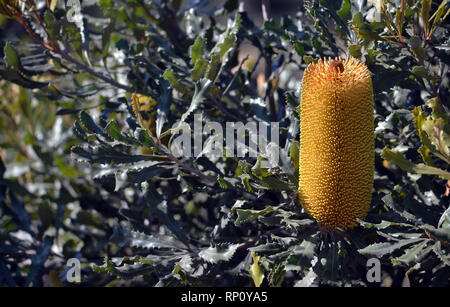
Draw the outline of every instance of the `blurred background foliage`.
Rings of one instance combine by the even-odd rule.
[[[447,0],[312,1],[179,1],[111,0],[85,1],[39,0],[14,1],[0,0],[0,128],[0,286],[108,286],[131,285],[164,286],[201,285],[232,286],[448,286],[450,274],[449,72],[449,7]],[[299,122],[297,108],[300,104],[301,76],[307,64],[322,57],[351,56],[364,60],[372,73],[375,96],[376,167],[372,204],[368,217],[351,231],[323,229],[303,212],[297,200]],[[271,162],[270,152],[257,158],[213,157],[207,145],[199,157],[179,158],[171,151],[170,145],[184,123],[191,126],[195,114],[216,122],[280,122],[279,162],[271,168],[261,168],[262,159]],[[382,282],[368,283],[366,262],[374,256],[381,260]],[[78,258],[81,263],[81,284],[67,281],[67,259]],[[213,137],[203,134],[204,144],[209,144]]]

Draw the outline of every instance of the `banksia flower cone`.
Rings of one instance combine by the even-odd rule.
[[[374,137],[373,92],[372,83],[369,70],[364,64],[351,57],[345,60],[337,59],[320,60],[316,63],[310,64],[305,71],[302,82],[300,121],[300,131],[299,200],[304,209],[321,224],[329,228],[350,228],[357,225],[357,218],[362,219],[366,216],[370,205],[373,182],[374,162]]]

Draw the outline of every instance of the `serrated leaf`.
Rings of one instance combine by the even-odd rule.
[[[95,123],[93,119],[87,112],[83,111],[81,111],[79,117],[81,122],[86,130],[92,133],[99,135],[103,135],[105,134],[102,128],[101,128]]]
[[[269,283],[271,287],[280,287],[282,284],[286,274],[286,272],[284,268],[284,265],[280,263],[281,264],[276,265],[274,269],[271,270],[268,277]]]
[[[286,270],[301,271],[305,267],[311,265],[311,262],[316,254],[317,240],[316,236],[312,238],[303,240],[300,244],[295,246],[290,255],[286,260],[285,266]]]
[[[446,143],[446,139],[450,139],[447,134],[450,126],[448,126],[448,116],[441,111],[437,98],[428,99],[428,104],[432,109],[432,116],[425,117],[421,107],[417,107],[413,110],[414,120],[414,124],[421,141],[423,144],[419,149],[425,163],[434,167],[434,163],[427,153],[431,153],[449,164],[448,151],[448,147]],[[442,131],[437,135],[436,128]],[[440,122],[444,122],[445,124],[441,126]],[[439,147],[439,150],[436,148]]]
[[[308,272],[302,279],[295,283],[294,287],[311,287],[318,278],[317,274],[316,274],[312,268],[310,268],[310,270]]]
[[[212,84],[211,80],[203,79],[195,85],[195,91],[191,101],[191,103],[188,109],[181,117],[179,126],[183,123],[192,112],[197,109],[200,104],[204,101],[206,93]]]
[[[381,65],[370,65],[370,69],[373,75],[372,79],[373,83],[373,88],[374,94],[378,94],[384,91],[389,92],[394,86],[398,84],[402,81],[407,79],[410,75],[410,71],[395,70],[391,69],[387,69]]]
[[[427,249],[426,248],[427,244],[429,243],[429,239],[423,239],[423,241],[419,243],[414,245],[410,248],[406,250],[405,251],[403,255],[392,260],[393,264],[399,263],[403,264],[407,266],[410,266],[418,262],[424,257],[425,257],[428,252],[431,251],[431,247]]]
[[[25,208],[25,202],[21,199],[19,199],[13,191],[14,190],[9,189],[8,191],[8,195],[11,203],[13,216],[15,223],[17,223],[20,228],[30,233],[31,232],[30,225],[31,221],[30,216],[28,212]]]
[[[147,249],[164,248],[180,249],[184,250],[186,248],[184,244],[171,236],[163,235],[149,235],[141,232],[133,231],[129,231],[129,245],[133,247],[143,248]]]
[[[11,42],[7,41],[3,50],[3,51],[5,55],[5,59],[8,66],[16,70],[21,70],[22,66],[17,52],[11,44]]]
[[[171,87],[175,89],[179,92],[183,94],[190,95],[191,92],[189,88],[181,84],[181,83],[176,77],[174,74],[173,70],[169,69],[166,69],[163,74],[163,78],[170,82]]]
[[[440,218],[438,224],[438,228],[450,228],[450,205],[444,212]]]
[[[199,256],[206,261],[212,263],[217,263],[221,261],[229,261],[233,256],[239,246],[239,244],[233,244],[229,245],[212,247],[212,246],[202,250],[199,252]]]
[[[122,140],[121,129],[120,127],[116,121],[112,121],[110,122],[109,122],[105,129],[108,134],[108,135],[117,140]]]
[[[98,273],[107,273],[113,275],[117,273],[117,272],[112,262],[106,255],[104,259],[104,264],[100,266],[96,265],[92,265],[93,272],[94,271]]]
[[[418,164],[414,164],[414,163],[404,158],[402,154],[399,152],[391,150],[386,147],[383,150],[381,155],[384,159],[394,163],[402,169],[410,173],[415,174],[437,175],[438,176],[445,179],[450,180],[450,173],[445,171],[438,168],[432,167],[422,163]]]
[[[342,0],[342,5],[339,11],[337,11],[337,15],[345,22],[346,22],[350,21],[352,16],[351,11],[351,4],[350,0],[344,0],[343,2]]]
[[[37,287],[42,286],[42,276],[44,272],[44,263],[46,262],[51,250],[52,245],[55,237],[45,236],[44,240],[40,243],[36,251],[36,254],[31,257],[31,265],[27,276],[26,283],[28,285],[32,284],[32,286]]]
[[[80,172],[76,169],[77,168],[68,165],[64,162],[63,158],[57,155],[55,155],[54,158],[55,165],[58,167],[61,172],[61,173],[69,178],[75,178],[80,176],[84,174]]]
[[[347,20],[346,18],[350,18],[351,16],[351,3],[349,8],[349,5],[348,0],[344,1],[340,10],[338,11],[336,10],[340,7],[335,7],[337,2],[329,0],[321,0],[320,2],[323,6],[327,8],[329,13],[336,23],[338,25],[348,34],[349,32],[347,24]],[[343,16],[345,19],[344,20],[340,17]]]
[[[295,187],[291,185],[287,182],[281,180],[273,176],[269,176],[271,177],[263,177],[261,181],[260,179],[258,182],[258,186],[254,185],[258,188],[264,188],[275,191],[289,191],[295,189]]]
[[[217,177],[219,185],[221,188],[225,189],[229,188],[229,184],[230,185],[224,178],[219,175]]]
[[[398,223],[384,220],[377,224],[367,222],[360,220],[359,219],[359,224],[365,228],[368,229],[374,228],[378,230],[381,230],[386,229],[393,226],[401,226],[408,227],[412,226],[410,224],[402,223]]]
[[[110,121],[105,128],[107,134],[114,139],[125,144],[134,145],[140,145],[138,141],[133,138],[122,134],[121,129],[117,121]]]
[[[73,146],[70,151],[77,156],[80,160],[86,160],[92,163],[124,164],[131,163],[142,161],[150,162],[148,156],[144,155],[133,155],[124,153],[112,147],[102,146]]]
[[[354,45],[350,45],[349,48],[350,55],[355,58],[359,58],[358,59],[362,57],[361,46],[356,44]]]
[[[309,55],[305,55],[304,57],[303,55],[303,59],[306,64],[309,64],[314,62],[314,59],[310,56]]]
[[[435,237],[439,240],[441,240],[445,242],[450,242],[450,227],[442,228],[434,228],[433,226],[429,225],[423,225],[421,228],[425,229],[426,231]]]
[[[391,209],[407,220],[410,221],[414,222],[418,224],[422,224],[422,223],[417,217],[410,213],[406,211],[404,207],[398,205],[393,199],[391,194],[386,194],[382,199],[383,202]]]
[[[429,166],[434,167],[436,166],[430,153],[432,152],[429,149],[423,145],[421,145],[418,150],[425,164]]]
[[[234,22],[231,25],[227,30],[227,31],[224,36],[218,43],[215,49],[218,49],[218,53],[220,57],[223,57],[234,45],[236,41],[236,35],[241,25],[242,19],[240,14],[236,14]]]
[[[184,255],[177,264],[178,266],[179,264],[180,268],[184,270],[184,271],[189,273],[193,271],[193,261],[191,256],[189,255]]]
[[[418,76],[427,79],[431,79],[431,77],[428,72],[425,68],[424,66],[415,66],[412,68],[412,72]]]
[[[80,109],[68,108],[58,108],[58,109],[55,114],[59,116],[62,115],[76,114],[80,112],[81,111]]]
[[[190,48],[191,62],[191,63],[194,67],[200,59],[202,59],[204,51],[203,50],[205,46],[205,42],[206,42],[204,38],[200,36],[198,36],[194,43]]]
[[[436,242],[433,246],[433,251],[438,257],[446,266],[450,266],[450,255],[444,251],[441,247],[441,242]]]
[[[207,61],[203,59],[199,59],[196,63],[192,71],[191,75],[192,81],[197,82],[202,77],[208,66],[208,61]]]
[[[235,222],[236,225],[242,224],[248,222],[258,219],[258,217],[263,216],[270,213],[274,211],[274,209],[269,206],[268,205],[265,209],[261,210],[241,209],[235,209],[236,212],[238,216]]]
[[[173,214],[168,214],[167,201],[163,199],[162,195],[158,192],[151,183],[147,188],[146,195],[146,199],[150,206],[150,212],[156,216],[176,237],[179,240],[187,247],[189,248],[189,245],[187,237],[187,232],[183,229],[180,221],[176,221],[172,215]]]
[[[211,56],[211,60],[210,60],[206,74],[206,78],[207,78],[212,81],[214,81],[216,77],[217,73],[219,69],[220,61],[220,54],[216,53],[213,53]]]
[[[403,240],[393,243],[377,243],[369,245],[367,247],[360,249],[358,249],[358,252],[364,255],[368,255],[372,256],[381,257],[387,254],[390,254],[399,249],[405,246],[424,240],[423,238],[419,238],[415,239],[411,239]]]
[[[163,125],[167,122],[169,114],[169,110],[170,106],[171,96],[169,88],[170,83],[166,80],[161,79],[159,86],[160,94],[157,99],[158,105],[156,123],[156,137],[160,138],[163,127]]]
[[[56,40],[60,34],[61,24],[56,18],[54,14],[50,11],[46,10],[44,14],[44,19],[46,27],[46,31],[48,32],[49,38],[49,39],[54,40]]]
[[[26,77],[23,73],[17,70],[13,69],[7,69],[5,70],[0,70],[0,76],[4,79],[15,83],[23,87],[33,89],[38,88],[42,88],[46,87],[50,83],[46,82],[39,82],[35,81],[30,78]]]

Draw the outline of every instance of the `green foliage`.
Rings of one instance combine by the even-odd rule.
[[[0,33],[23,26],[14,39],[0,35],[0,126],[0,285],[15,286],[71,285],[66,276],[66,260],[78,257],[82,264],[82,285],[99,286],[141,285],[160,286],[373,286],[366,278],[368,258],[380,258],[383,275],[381,286],[400,285],[406,281],[415,286],[449,286],[450,207],[449,44],[448,1],[382,1],[378,9],[363,1],[304,1],[304,7],[296,7],[294,15],[254,22],[246,12],[237,12],[238,1],[227,1],[224,6],[207,6],[215,1],[190,1],[184,8],[179,1],[132,1],[123,2],[103,1],[90,5],[74,23],[58,0],[23,14],[15,1],[0,1],[0,13],[8,18]],[[365,62],[373,74],[376,154],[373,197],[369,216],[357,227],[348,231],[323,229],[303,211],[297,200],[299,136],[300,77],[308,64],[321,58],[352,55]],[[178,157],[172,146],[184,127],[194,128],[194,116],[201,114],[205,121],[225,122],[279,122],[278,164],[267,167],[262,162],[274,162],[269,150],[257,157],[211,156],[211,148],[205,145],[200,156]],[[202,133],[202,144],[209,144],[216,133]]]

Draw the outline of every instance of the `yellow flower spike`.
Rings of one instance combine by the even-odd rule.
[[[351,228],[357,225],[357,219],[363,219],[367,214],[370,205],[373,182],[374,164],[374,134],[373,93],[372,82],[369,70],[364,64],[350,56],[347,60],[335,59],[325,59],[309,65],[304,73],[302,84],[300,117],[299,200],[304,209],[321,224],[329,228]]]

